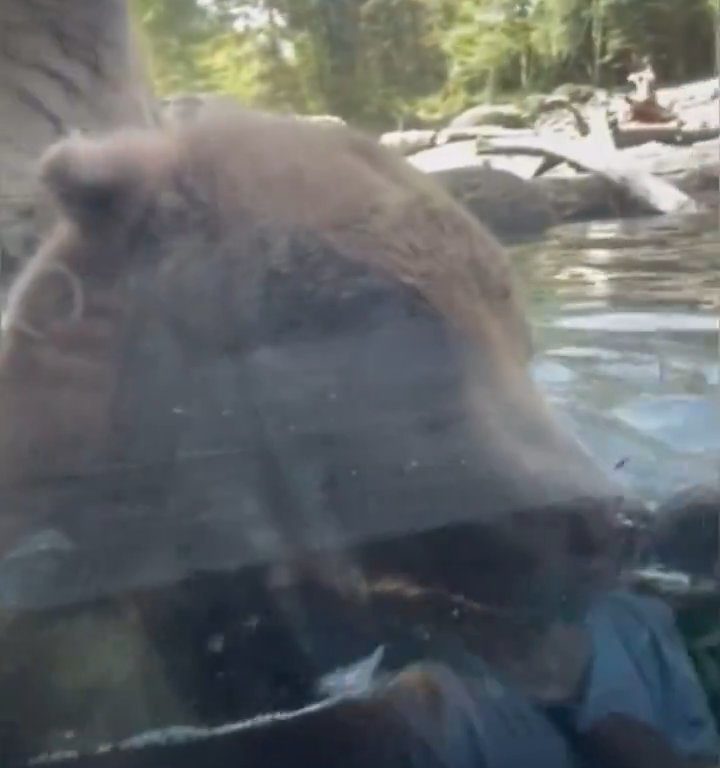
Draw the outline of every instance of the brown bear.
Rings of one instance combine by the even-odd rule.
[[[528,511],[573,508],[596,543],[604,546],[622,495],[556,423],[526,371],[532,343],[509,262],[496,240],[440,188],[392,152],[344,127],[319,127],[302,120],[220,106],[190,125],[91,138],[72,136],[50,149],[42,163],[42,178],[57,202],[62,221],[14,284],[5,310],[0,356],[0,480],[5,489],[152,467],[157,483],[194,487],[196,511],[224,504],[189,480],[211,455],[234,476],[245,560],[257,561],[320,546],[335,550],[359,542]]]
[[[532,342],[508,259],[495,239],[449,195],[391,151],[348,129],[223,106],[186,125],[96,137],[71,136],[48,150],[40,172],[60,211],[58,227],[20,275],[8,296],[0,345],[0,479],[4,551],[32,529],[49,523],[65,532],[82,564],[33,580],[32,606],[46,607],[176,581],[201,570],[270,567],[273,584],[303,568],[351,589],[368,584],[384,598],[412,604],[419,594],[439,599],[443,617],[480,603],[554,616],[612,577],[622,494],[557,424],[526,370]],[[513,633],[508,626],[482,648],[491,657]]]

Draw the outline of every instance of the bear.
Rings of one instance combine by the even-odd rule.
[[[304,578],[382,605],[418,606],[452,624],[458,611],[490,616],[494,627],[508,611],[540,617],[542,627],[581,606],[616,577],[620,518],[635,506],[558,424],[527,371],[533,341],[510,260],[495,238],[441,187],[389,149],[349,128],[221,105],[186,124],[62,139],[43,156],[39,173],[58,210],[58,225],[10,287],[0,341],[0,495],[3,499],[1,550],[7,553],[28,532],[51,523],[66,534],[83,566],[53,571],[33,587],[33,606],[75,603],[181,581],[200,571],[266,568],[272,591]],[[519,636],[514,623],[476,635],[485,655],[513,670],[504,639]],[[530,639],[516,653],[529,654]]]
[[[44,156],[40,173],[60,212],[60,224],[12,286],[4,314],[0,358],[0,481],[6,487],[90,474],[107,468],[175,460],[179,432],[188,433],[187,376],[213,361],[244,360],[243,388],[249,385],[270,415],[246,413],[235,421],[276,444],[278,431],[302,433],[293,447],[273,445],[269,453],[317,454],[309,493],[322,495],[340,541],[414,530],[512,511],[576,505],[579,498],[596,500],[599,510],[583,518],[604,541],[623,495],[557,423],[529,377],[530,332],[508,257],[491,234],[436,184],[390,150],[344,126],[316,126],[300,119],[220,105],[189,125],[63,139]],[[298,507],[319,507],[309,498],[301,504],[276,500],[285,540],[312,527],[311,538],[329,529],[327,516],[314,527]],[[444,496],[452,485],[458,487],[456,504]],[[338,426],[354,410],[357,423]],[[387,496],[382,504],[371,501],[378,492]]]
[[[219,105],[191,124],[122,131],[101,137],[72,136],[51,147],[41,162],[41,177],[60,211],[57,227],[13,284],[5,309],[0,350],[0,487],[8,490],[122,474],[122,467],[153,467],[155,491],[198,493],[197,507],[212,506],[201,470],[172,471],[181,456],[230,451],[220,482],[236,483],[241,508],[261,507],[261,513],[238,515],[248,562],[279,560],[319,548],[337,552],[356,543],[493,519],[512,529],[514,538],[575,552],[582,562],[614,545],[619,512],[634,505],[559,426],[528,375],[531,335],[509,259],[494,237],[445,191],[395,153],[345,126],[317,126],[302,119]],[[251,445],[244,457],[232,452]]]

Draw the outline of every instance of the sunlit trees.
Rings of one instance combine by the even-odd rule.
[[[388,126],[420,112],[437,116],[498,95],[547,90],[563,82],[583,82],[606,85],[623,82],[633,55],[651,54],[661,78],[675,80],[711,73],[714,57],[713,28],[714,0],[427,0],[132,0],[147,34],[152,54],[156,84],[162,92],[206,90],[232,93],[249,103],[304,112],[331,112],[363,124]]]

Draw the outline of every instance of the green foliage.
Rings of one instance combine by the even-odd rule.
[[[455,12],[448,21],[442,37],[442,47],[450,64],[448,80],[449,90],[462,93],[472,97],[484,92],[491,97],[500,89],[513,86],[523,79],[520,63],[525,55],[529,55],[531,27],[525,13],[520,12],[515,4],[465,0],[457,4]]]
[[[149,40],[152,71],[156,87],[161,94],[185,90],[203,90],[206,84],[200,53],[204,45],[216,36],[224,33],[223,29],[212,24],[210,16],[193,0],[131,0],[131,4]]]
[[[260,3],[237,3],[220,0],[211,4],[189,0],[131,0],[148,42],[151,69],[156,88],[161,95],[191,92],[218,92],[236,96],[244,102],[277,109],[299,109],[310,101],[303,87],[301,74],[283,47],[281,30],[276,29],[271,16],[263,15],[259,22],[254,12],[260,9]]]
[[[604,0],[606,23],[610,31],[608,37],[608,57],[616,59],[631,50],[651,55],[661,77],[673,80],[679,80],[712,70],[715,14],[708,5],[707,0],[682,0],[682,4],[674,0],[645,0],[642,4],[637,0]]]
[[[232,94],[249,103],[282,110],[332,113],[371,127],[395,127],[414,115],[435,121],[480,101],[522,93],[545,91],[565,82],[611,85],[623,82],[633,56],[652,54],[661,79],[682,79],[711,73],[714,55],[713,28],[715,0],[431,0],[130,0],[147,38],[156,85],[161,92],[215,91]]]
[[[442,51],[436,43],[432,19],[424,0],[369,0],[361,6],[362,40],[360,80],[363,84],[364,110],[369,118],[382,122],[383,115],[391,115],[401,122],[406,114],[414,112],[417,102],[442,88],[446,78],[446,63]]]

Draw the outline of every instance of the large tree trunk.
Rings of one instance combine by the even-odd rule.
[[[0,182],[0,257],[22,257],[31,245],[35,196],[34,161],[46,146],[58,137],[74,129],[98,131],[122,124],[144,124],[152,119],[151,101],[133,39],[126,0],[0,0]]]

